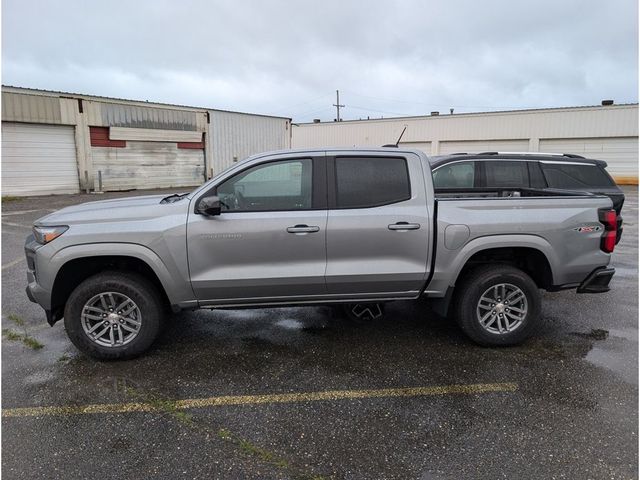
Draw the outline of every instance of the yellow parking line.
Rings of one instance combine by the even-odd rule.
[[[32,229],[32,226],[17,223],[1,221],[2,225],[6,225],[9,226],[22,228],[27,229]]]
[[[478,394],[494,392],[513,392],[518,388],[516,383],[493,383],[491,384],[477,384],[379,389],[371,390],[345,390],[276,394],[231,396],[223,396],[178,400],[172,403],[172,408],[179,409],[187,409],[222,406],[306,402],[334,400],[403,397],[435,396],[453,394]],[[79,406],[52,406],[2,409],[2,417],[36,417],[48,415],[59,416],[91,414],[142,412],[158,411],[158,407],[152,403],[140,402],[131,403],[98,404]]]
[[[20,257],[20,258],[14,260],[4,265],[2,265],[1,269],[3,270],[9,268],[18,264],[24,261],[25,259],[24,257]]]

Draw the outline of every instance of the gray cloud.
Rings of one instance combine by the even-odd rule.
[[[533,2],[461,0],[343,1],[179,1],[162,0],[109,2],[4,0],[2,4],[2,81],[6,84],[291,116],[298,122],[313,118],[334,119],[334,89],[340,88],[345,118],[427,113],[432,110],[470,111],[596,104],[603,98],[613,98],[618,102],[638,102],[637,1],[631,0],[586,1],[582,0],[540,0]]]

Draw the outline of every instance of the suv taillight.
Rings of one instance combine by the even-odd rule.
[[[617,230],[617,215],[615,210],[611,209],[601,209],[599,212],[599,220],[604,226],[604,232],[601,239],[601,250],[607,253],[612,253],[616,244]]]

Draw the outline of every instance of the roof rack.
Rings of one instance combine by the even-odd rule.
[[[483,152],[477,153],[477,155],[520,155],[543,156],[562,156],[572,158],[584,159],[585,157],[576,154],[564,153],[540,152],[509,152],[501,151],[503,152],[493,151]],[[452,155],[457,155],[456,153]]]

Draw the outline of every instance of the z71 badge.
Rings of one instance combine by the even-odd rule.
[[[580,226],[582,227],[577,227],[573,229],[575,231],[581,233],[589,233],[601,231],[602,227],[600,226]]]

